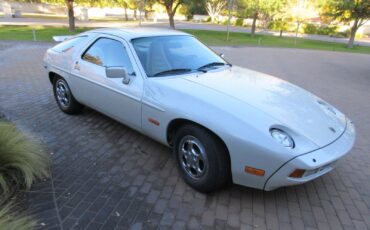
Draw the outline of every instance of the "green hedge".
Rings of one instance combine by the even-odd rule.
[[[308,23],[303,25],[303,32],[307,34],[316,34],[320,35],[339,36],[341,35],[342,36],[347,34],[339,33],[338,31],[339,27],[337,26],[320,26],[313,24]]]

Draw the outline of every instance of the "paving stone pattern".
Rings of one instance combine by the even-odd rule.
[[[370,56],[301,50],[251,47],[241,48],[218,47],[233,63],[279,76],[306,88],[337,106],[354,120],[358,133],[358,139],[353,150],[334,171],[312,182],[299,186],[283,188],[270,192],[266,192],[234,185],[220,191],[206,195],[196,192],[185,184],[179,176],[169,149],[99,113],[87,108],[79,116],[69,116],[59,111],[53,98],[51,86],[42,69],[42,56],[51,43],[9,42],[0,42],[0,112],[22,129],[40,139],[47,147],[52,158],[51,171],[51,178],[37,183],[27,195],[26,212],[38,220],[38,228],[45,229],[250,229],[370,229],[370,89]]]

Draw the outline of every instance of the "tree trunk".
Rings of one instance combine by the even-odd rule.
[[[357,30],[358,30],[358,25],[359,21],[360,20],[356,19],[352,27],[351,28],[350,38],[347,45],[347,48],[352,48],[354,47],[354,43]]]
[[[170,26],[172,29],[175,29],[174,14],[172,13],[168,13]]]
[[[280,28],[280,36],[279,34],[280,38],[282,38],[283,32],[282,28],[281,30]]]
[[[256,27],[256,22],[258,18],[258,11],[256,11],[253,16],[253,21],[251,31],[251,35],[253,36],[255,35]]]
[[[68,10],[69,26],[69,31],[74,32],[75,30],[75,20],[74,15],[73,0],[66,0],[67,10]]]
[[[124,8],[125,17],[125,21],[128,21],[128,18],[127,7]]]

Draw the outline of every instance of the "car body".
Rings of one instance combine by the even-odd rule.
[[[55,86],[55,93],[57,101],[63,96],[68,84],[68,90],[78,103],[88,106],[168,146],[180,145],[176,153],[188,148],[192,143],[208,142],[207,138],[197,138],[198,142],[187,139],[189,144],[182,144],[176,141],[179,128],[185,124],[201,128],[193,136],[203,136],[198,132],[208,132],[211,139],[217,141],[216,148],[225,148],[225,157],[217,161],[226,168],[222,175],[230,171],[230,177],[234,183],[268,191],[279,187],[304,183],[314,179],[332,170],[339,159],[349,152],[354,144],[355,132],[353,123],[343,114],[326,102],[303,89],[277,78],[247,69],[231,65],[221,57],[211,51],[190,35],[174,30],[139,28],[130,29],[101,29],[86,32],[48,50],[45,55],[44,65],[51,82],[55,85],[55,75],[63,79],[64,88]],[[105,55],[107,60],[116,58],[119,48],[105,49],[97,48],[89,54],[91,49],[103,38],[120,42],[127,54],[125,63],[130,62],[131,66],[125,69],[113,65],[104,67],[99,59]],[[208,175],[206,169],[212,167],[212,154],[208,150],[214,147],[208,143],[200,143],[196,150],[205,147],[204,159],[195,162],[200,171],[194,172],[189,159],[182,162],[190,176],[199,175]],[[177,60],[177,66],[185,65],[192,66],[206,58],[216,60],[216,64],[204,69],[200,68],[189,70],[175,69],[158,77],[150,71],[166,69],[163,66]],[[209,189],[200,189],[191,182],[186,181],[200,191],[210,191],[218,186]],[[160,48],[154,41],[163,43]],[[171,49],[171,58],[166,57]],[[193,133],[190,127],[187,132]]]

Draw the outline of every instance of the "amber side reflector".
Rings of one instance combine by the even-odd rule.
[[[293,171],[289,176],[289,177],[296,178],[302,178],[304,173],[305,173],[306,170],[301,169],[297,169]]]
[[[246,166],[245,168],[245,172],[248,173],[260,176],[264,176],[265,175],[265,171],[261,169],[254,168],[252,167]]]

